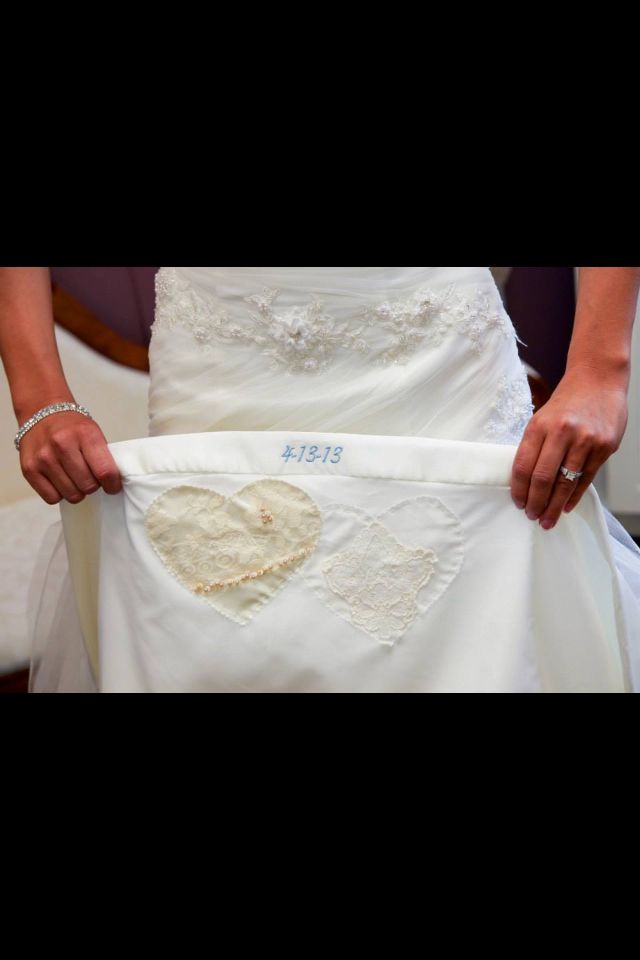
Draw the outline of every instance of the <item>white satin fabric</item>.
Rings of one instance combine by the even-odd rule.
[[[110,445],[125,481],[122,496],[100,494],[77,507],[64,504],[63,515],[74,554],[74,569],[86,632],[104,692],[297,692],[391,692],[620,692],[631,690],[633,669],[625,645],[624,611],[605,525],[595,490],[591,488],[578,509],[548,535],[514,508],[508,487],[513,448],[442,440],[337,434],[228,432],[219,434],[168,436]],[[152,547],[143,519],[153,501],[183,485],[217,492],[228,498],[265,477],[282,480],[305,492],[320,509],[324,526],[315,552],[244,625],[218,612],[174,577]],[[359,625],[355,609],[330,591],[322,569],[328,559],[347,551],[372,517],[407,549],[434,550],[441,574],[418,593],[416,606],[391,642],[380,637],[370,619]],[[337,464],[281,459],[285,448],[343,448]],[[406,589],[410,560],[388,584],[382,611],[393,611]],[[349,573],[366,598],[366,571]],[[98,585],[91,583],[91,571],[98,570]]]
[[[495,437],[488,431],[495,402],[519,394],[521,407],[527,379],[518,355],[515,333],[489,268],[379,267],[245,267],[185,268],[162,268],[158,278],[158,306],[149,349],[152,376],[149,396],[150,436],[202,431],[299,429],[492,441]],[[329,363],[322,372],[291,372],[297,350],[286,334],[302,332],[302,360],[317,363],[328,349]],[[237,326],[247,338],[228,342],[210,334],[220,315],[224,331]],[[246,298],[258,297],[266,290],[279,292],[264,314]],[[368,351],[343,347],[349,331],[359,331]],[[433,297],[433,309],[422,313],[411,306],[413,297]],[[329,330],[334,339],[325,347],[313,333]],[[368,311],[379,311],[371,323],[361,319]],[[311,308],[318,300],[322,304],[317,319]],[[402,362],[375,362],[398,355]],[[259,345],[251,335],[266,341]]]
[[[56,556],[65,542],[69,565],[62,594],[75,596],[72,612],[48,581],[44,552],[32,584],[34,661],[31,690],[124,692],[629,692],[640,689],[640,551],[590,487],[577,509],[546,532],[515,508],[510,495],[511,464],[532,409],[515,335],[488,268],[162,268],[150,350],[149,437],[109,445],[125,481],[122,493],[111,497],[100,491],[76,506],[62,502]],[[308,554],[293,565],[247,579],[264,560],[255,544],[271,529],[289,556],[302,544]],[[219,576],[225,565],[243,581],[207,596],[196,593],[188,577]],[[300,519],[299,504],[308,504],[307,526]],[[281,494],[269,500],[267,479]]]

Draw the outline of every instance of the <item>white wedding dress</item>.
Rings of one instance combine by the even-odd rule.
[[[594,486],[553,531],[543,531],[512,503],[510,485],[512,459],[534,408],[514,329],[488,267],[183,267],[160,269],[150,349],[149,437],[109,445],[125,481],[121,495],[97,493],[75,506],[61,502],[61,519],[43,547],[31,586],[32,691],[177,692],[628,692],[640,690],[640,550],[600,500]]]

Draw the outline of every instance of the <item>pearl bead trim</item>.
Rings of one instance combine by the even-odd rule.
[[[207,583],[197,583],[193,591],[198,594],[208,593],[214,590],[222,590],[236,586],[244,581],[253,580],[283,566],[286,566],[299,560],[313,552],[313,547],[305,547],[295,553],[288,556],[276,562],[264,566],[256,571],[248,572],[226,580],[215,581],[211,581]]]

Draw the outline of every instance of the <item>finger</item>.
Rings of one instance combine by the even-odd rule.
[[[557,523],[566,504],[575,491],[577,480],[570,480],[559,471],[550,500],[539,519],[541,527],[548,530],[553,528]],[[570,470],[579,472],[584,470],[585,464],[589,457],[589,451],[579,445],[574,445],[561,464],[565,466]]]
[[[117,465],[108,447],[105,437],[95,434],[81,442],[81,449],[84,457],[93,475],[107,494],[116,494],[122,490],[122,479]]]
[[[515,503],[520,509],[524,509],[527,503],[532,476],[535,465],[538,460],[545,438],[545,434],[537,425],[534,418],[530,422],[525,430],[512,466],[511,487],[512,497]]]
[[[100,485],[87,463],[79,445],[81,441],[77,435],[67,437],[59,432],[51,438],[51,445],[58,458],[59,462],[67,475],[81,492],[86,495],[90,494],[99,489]]]
[[[39,470],[36,466],[31,464],[31,462],[27,462],[22,469],[23,475],[32,487],[47,504],[54,505],[60,502],[62,497],[58,491],[53,485]]]
[[[583,474],[566,504],[563,510],[567,513],[571,512],[579,503],[588,488],[594,480],[604,461],[605,460],[594,451],[585,465]]]
[[[564,462],[569,450],[569,442],[561,434],[554,432],[547,435],[539,457],[533,471],[526,508],[526,513],[530,520],[537,520],[543,513],[552,497],[554,488],[558,479],[559,469]],[[567,479],[561,476],[561,479],[568,483]]]
[[[49,451],[47,451],[39,456],[39,468],[40,472],[55,488],[61,496],[64,499],[71,503],[79,503],[84,499],[85,495],[68,475],[53,453]]]

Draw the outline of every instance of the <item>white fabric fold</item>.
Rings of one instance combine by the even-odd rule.
[[[124,478],[123,493],[111,497],[102,491],[78,505],[60,505],[86,647],[96,664],[99,690],[112,692],[632,692],[638,673],[638,648],[611,545],[605,512],[593,485],[573,514],[564,515],[555,530],[543,531],[512,504],[509,482],[515,447],[434,439],[338,434],[241,431],[146,438],[109,445]],[[324,530],[315,551],[246,625],[236,623],[175,579],[152,547],[143,518],[156,498],[183,485],[214,491],[228,499],[265,477],[291,484],[319,505]],[[348,592],[335,593],[324,566],[352,553],[362,531],[383,529],[387,553],[396,551],[399,565],[380,604],[368,581],[377,559],[363,555],[360,567],[349,571]],[[443,582],[429,581],[411,598],[406,566],[432,548],[445,571]],[[301,450],[342,451],[337,463],[308,462]],[[381,643],[386,618],[393,620],[393,643]],[[282,459],[288,449],[303,457]]]

